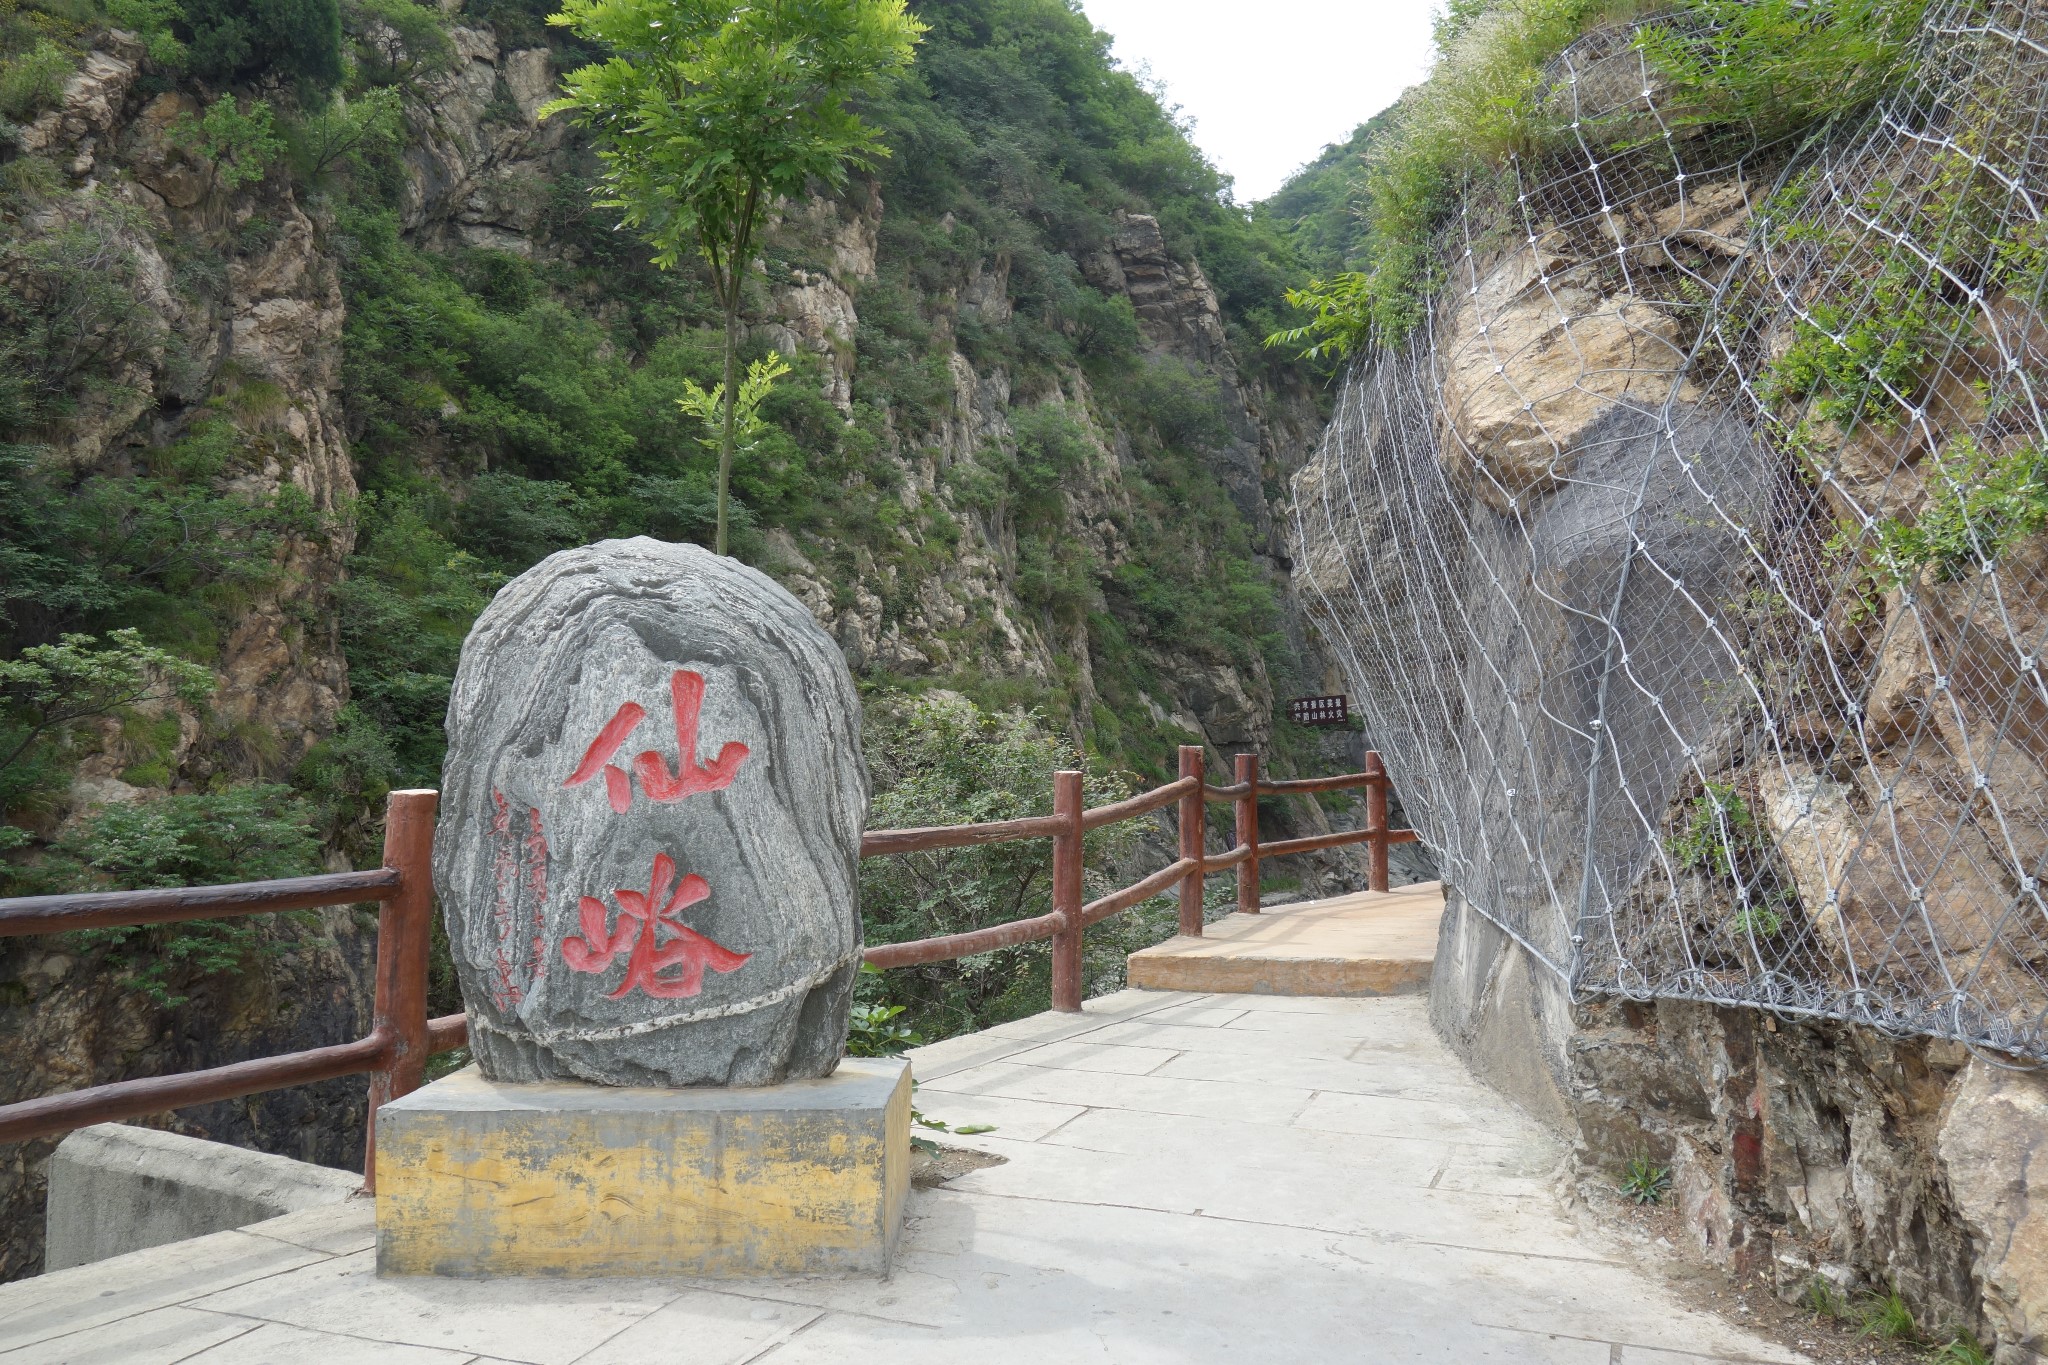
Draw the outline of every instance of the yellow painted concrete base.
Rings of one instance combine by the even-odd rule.
[[[377,1265],[381,1275],[502,1276],[671,1276],[730,1277],[887,1271],[895,1248],[909,1182],[911,1077],[905,1060],[847,1059],[832,1078],[754,1089],[630,1089],[566,1083],[513,1085],[487,1082],[473,1066],[381,1108],[377,1128]]]
[[[1390,893],[1361,893],[1332,899],[1274,907],[1257,916],[1234,914],[1207,926],[1201,939],[1179,936],[1129,956],[1127,981],[1133,988],[1214,993],[1246,993],[1312,996],[1370,996],[1420,993],[1428,987],[1444,905],[1441,884],[1433,882],[1398,888]]]

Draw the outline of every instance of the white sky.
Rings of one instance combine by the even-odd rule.
[[[1127,70],[1149,64],[1152,77],[1166,84],[1168,100],[1195,120],[1194,139],[1215,165],[1234,178],[1237,201],[1251,203],[1275,192],[1289,175],[1385,106],[1428,72],[1433,0],[1083,0],[1083,8],[1096,27],[1115,36],[1114,55]]]

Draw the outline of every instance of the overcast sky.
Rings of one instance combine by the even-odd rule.
[[[1096,27],[1114,35],[1114,55],[1128,70],[1149,64],[1152,76],[1166,85],[1168,98],[1195,120],[1194,139],[1215,165],[1235,179],[1238,202],[1250,203],[1273,193],[1289,175],[1385,106],[1428,72],[1432,0],[1083,0],[1083,8]]]

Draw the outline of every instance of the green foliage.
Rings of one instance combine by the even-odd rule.
[[[1932,468],[1926,471],[1927,503],[1912,522],[1890,516],[1878,524],[1878,559],[1891,583],[1904,584],[1931,567],[1938,579],[1953,580],[1992,565],[2009,546],[2048,527],[2048,451],[2033,443],[2021,443],[2002,453],[1986,449],[1966,433],[1958,436],[1931,460]]]
[[[232,480],[248,458],[244,437],[229,419],[209,411],[173,444],[150,451],[132,472],[78,476],[19,448],[0,452],[0,645],[47,642],[68,631],[129,624],[188,655],[204,653],[223,622],[236,616],[254,591],[275,583],[283,572],[276,550],[284,537],[322,535],[327,526],[291,484],[266,502],[233,489]]]
[[[760,412],[777,380],[792,371],[787,361],[779,353],[752,360],[738,389],[738,396],[730,411],[735,457],[751,456],[774,429]],[[676,400],[678,408],[701,424],[705,434],[699,437],[699,444],[716,453],[723,443],[726,415],[725,386],[721,384],[709,390],[688,378],[684,379],[684,396]]]
[[[1832,1321],[1840,1321],[1846,1319],[1850,1311],[1848,1300],[1839,1287],[1823,1276],[1815,1275],[1807,1281],[1801,1295],[1801,1302],[1818,1317]]]
[[[851,1011],[846,1054],[858,1057],[885,1057],[897,1055],[908,1048],[920,1045],[925,1040],[908,1025],[895,1022],[905,1011],[904,1006],[881,1003],[855,1005]],[[874,970],[864,966],[863,971]]]
[[[1994,1356],[1972,1334],[1959,1330],[1950,1340],[1931,1351],[1927,1357],[1931,1365],[1994,1365]]]
[[[147,361],[166,340],[164,323],[144,305],[136,243],[149,229],[145,215],[101,187],[81,199],[77,216],[67,215],[61,224],[33,232],[0,217],[0,264],[9,276],[9,288],[0,291],[0,441],[12,440],[61,420],[86,398],[113,396],[119,391],[112,376]]]
[[[887,152],[878,131],[848,105],[889,72],[907,66],[926,27],[908,15],[903,0],[809,0],[809,4],[735,5],[729,0],[566,0],[551,22],[611,49],[612,59],[579,68],[564,78],[565,95],[543,107],[542,115],[567,112],[596,136],[604,166],[600,205],[620,210],[624,223],[650,241],[658,267],[673,268],[693,245],[710,267],[712,288],[724,312],[724,416],[718,466],[715,550],[724,555],[728,546],[728,491],[741,393],[736,371],[739,310],[762,218],[777,199],[801,200],[816,185],[839,191],[854,169],[871,169]]]
[[[902,828],[999,820],[1050,814],[1053,771],[1084,766],[1081,754],[1046,732],[1037,716],[985,712],[961,696],[935,692],[898,708],[871,708],[865,726],[869,765],[878,789],[869,809],[872,828]],[[1040,914],[1049,891],[1049,849],[1043,841],[1020,841],[974,848],[940,850],[865,860],[862,866],[861,901],[867,943],[889,943],[962,932]],[[1049,959],[1042,943],[887,973],[890,992],[904,1006],[912,1028],[926,1037],[942,1037],[1041,1010],[1049,984]],[[1136,827],[1124,824],[1090,833],[1083,848],[1093,868],[1129,847]],[[1090,769],[1084,783],[1088,805],[1104,804],[1131,794],[1123,778],[1098,768]]]
[[[141,706],[179,701],[197,705],[211,694],[213,683],[208,671],[145,643],[135,629],[121,629],[100,640],[88,634],[68,634],[56,643],[29,646],[13,659],[0,659],[0,813],[37,785],[42,775],[35,750],[64,739],[82,721],[123,714]]]
[[[339,93],[320,108],[286,124],[285,137],[293,169],[302,182],[315,185],[334,170],[344,167],[360,169],[368,160],[393,154],[401,145],[405,131],[401,96],[396,88],[386,86],[368,90],[352,100]]]
[[[1758,823],[1746,800],[1732,785],[1708,781],[1704,792],[1685,805],[1685,821],[1679,832],[1666,841],[1666,848],[1681,869],[1697,871],[1737,886],[1741,905],[1729,923],[1735,934],[1757,938],[1773,937],[1785,928],[1781,908],[1790,896],[1778,887],[1773,868],[1773,846],[1767,833]]]
[[[501,580],[435,529],[446,522],[425,498],[372,494],[361,508],[358,545],[347,580],[337,588],[344,651],[350,665],[352,708],[333,744],[317,761],[332,765],[328,781],[344,780],[359,795],[379,794],[395,785],[437,786],[446,743],[442,726],[462,641]]]
[[[185,20],[185,10],[180,0],[104,0],[107,15],[114,25],[137,35],[142,41],[151,60],[168,69],[182,68],[188,59],[188,50],[176,30]]]
[[[565,94],[543,108],[543,116],[566,112],[597,136],[605,169],[601,205],[621,210],[624,222],[654,243],[657,263],[670,268],[692,250],[701,251],[720,274],[736,256],[743,265],[764,210],[776,197],[801,198],[813,181],[837,189],[854,168],[868,168],[887,152],[877,131],[847,105],[883,72],[908,64],[923,26],[906,14],[902,0],[826,0],[806,5],[735,6],[728,0],[568,0],[550,22],[609,48],[612,58],[571,71],[563,80]]]
[[[1851,1308],[1862,1337],[1888,1341],[1913,1342],[1919,1340],[1919,1329],[1910,1306],[1896,1290],[1888,1290],[1882,1294],[1870,1294]]]
[[[1539,154],[1554,143],[1566,119],[1547,100],[1546,64],[1591,25],[1634,7],[1614,0],[1507,0],[1461,17],[1443,32],[1448,41],[1426,83],[1398,106],[1392,126],[1370,145],[1363,196],[1368,207],[1364,269],[1327,276],[1289,294],[1289,302],[1313,315],[1309,323],[1274,333],[1268,345],[1302,347],[1304,356],[1342,358],[1374,338],[1398,346],[1420,321],[1424,304],[1440,282],[1436,253],[1436,232],[1470,179],[1515,158]]]
[[[188,71],[203,80],[225,83],[251,81],[269,72],[319,93],[340,84],[343,74],[341,20],[337,0],[183,0],[182,34]]]
[[[340,11],[343,32],[352,40],[361,78],[373,87],[405,85],[451,66],[455,52],[438,8],[410,0],[345,0]]]
[[[1928,0],[1689,0],[1680,22],[1646,26],[1638,37],[1639,48],[1667,76],[1682,102],[1668,120],[1675,126],[1743,122],[1770,138],[1834,118],[1859,112],[1901,83],[1909,73],[1908,50]]]
[[[1644,6],[1635,0],[1466,0],[1448,8],[1438,26],[1439,58],[1428,81],[1391,112],[1391,124],[1369,138],[1363,187],[1343,192],[1363,202],[1363,240],[1345,250],[1345,269],[1328,273],[1289,294],[1290,303],[1311,315],[1308,322],[1275,331],[1268,345],[1299,348],[1306,358],[1343,358],[1375,339],[1396,346],[1412,332],[1440,281],[1436,237],[1443,220],[1471,184],[1514,159],[1544,155],[1559,146],[1569,117],[1549,96],[1547,65],[1589,27],[1630,16]],[[1669,80],[1676,124],[1746,123],[1772,137],[1861,109],[1905,78],[1907,49],[1927,0],[1686,0],[1681,11],[1638,30],[1638,45]],[[1343,240],[1330,209],[1316,204],[1320,240]],[[1323,172],[1303,186],[1303,197],[1331,196]]]
[[[280,136],[270,103],[254,99],[245,106],[230,94],[210,103],[198,119],[186,115],[170,124],[167,135],[174,142],[208,159],[216,181],[229,191],[261,180],[285,149],[285,140]]]
[[[203,794],[163,796],[141,802],[103,806],[79,821],[52,845],[36,874],[43,887],[70,891],[208,885],[304,875],[320,869],[320,845],[307,806],[281,785],[245,785]],[[106,947],[128,983],[163,1006],[184,1004],[180,990],[203,977],[240,971],[263,954],[271,941],[262,924],[250,916],[227,920],[201,920],[157,927],[124,927],[80,931],[67,936],[82,947]]]
[[[54,105],[61,96],[64,84],[78,64],[73,55],[56,42],[43,37],[26,51],[0,58],[0,118],[25,123],[43,109]]]
[[[1290,243],[1306,268],[1324,278],[1346,271],[1356,272],[1364,263],[1364,236],[1367,208],[1364,181],[1369,150],[1392,127],[1399,107],[1395,105],[1361,124],[1346,141],[1329,146],[1274,194],[1254,207],[1254,219],[1272,224]]]
[[[1647,1157],[1635,1157],[1626,1163],[1618,1191],[1639,1206],[1660,1205],[1669,1192],[1671,1184],[1671,1173],[1669,1167],[1657,1164]]]
[[[1667,849],[1682,867],[1699,870],[1724,878],[1734,878],[1739,861],[1759,842],[1761,835],[1753,815],[1741,794],[1728,784],[1708,782],[1704,793],[1688,802],[1685,828],[1667,842]]]

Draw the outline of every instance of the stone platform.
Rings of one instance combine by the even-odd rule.
[[[1380,893],[1365,892],[1336,898],[1273,907],[1258,915],[1233,914],[1205,927],[1204,938],[1176,937],[1130,956],[1128,982],[1134,988],[1207,992],[1336,997],[1362,997],[1421,993],[1428,987],[1444,905],[1441,883],[1427,882]]]
[[[896,1244],[909,1180],[910,1073],[902,1059],[845,1059],[831,1077],[755,1088],[625,1088],[572,1083],[506,1084],[487,1081],[473,1066],[386,1105],[378,1114],[376,1267],[382,1276],[746,1276],[888,1271]]]
[[[1576,1224],[1550,1179],[1563,1146],[1467,1073],[1429,1031],[1424,998],[1324,999],[1127,992],[1087,1002],[1083,1015],[1041,1015],[915,1051],[919,1108],[951,1125],[995,1124],[993,1133],[941,1139],[1008,1158],[912,1196],[892,1275],[771,1278],[751,1281],[378,1278],[367,1199],[0,1286],[0,1365],[845,1365],[1266,1365],[1302,1361],[1414,1365],[1795,1365],[1802,1357],[1686,1304],[1644,1268],[1643,1248]]]

